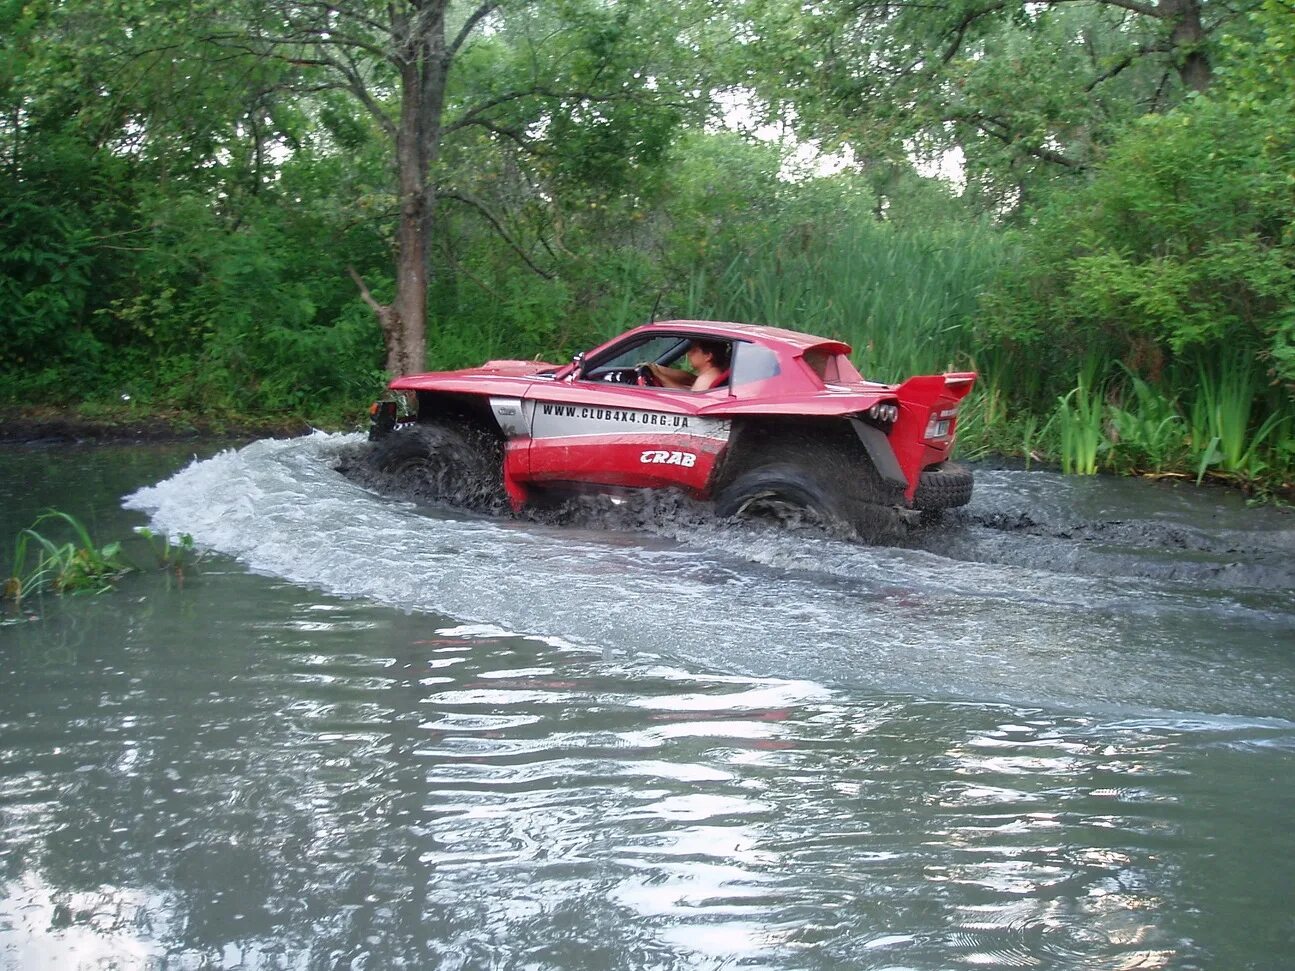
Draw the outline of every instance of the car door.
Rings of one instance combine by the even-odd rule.
[[[530,428],[530,444],[525,478],[534,484],[605,487],[654,488],[675,486],[696,495],[702,493],[716,461],[728,441],[729,421],[701,416],[698,412],[729,395],[726,387],[701,393],[627,384],[634,362],[668,355],[668,342],[686,345],[688,335],[664,334],[611,349],[570,380],[537,383],[527,393],[525,407]]]

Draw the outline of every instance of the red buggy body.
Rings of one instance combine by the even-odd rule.
[[[477,368],[404,376],[390,382],[388,399],[374,405],[371,437],[377,441],[371,462],[388,470],[418,462],[426,467],[465,453],[448,445],[469,434],[498,444],[496,473],[515,510],[545,496],[583,492],[676,488],[695,498],[714,500],[721,515],[732,515],[772,505],[807,508],[827,518],[858,524],[863,513],[941,510],[970,500],[971,472],[949,462],[960,404],[976,378],[970,371],[914,377],[896,386],[864,380],[849,360],[849,345],[784,329],[734,323],[679,320],[645,324],[579,356],[567,365],[495,360]],[[672,364],[697,340],[722,343],[728,367],[720,384],[704,392],[651,386],[644,363]]]

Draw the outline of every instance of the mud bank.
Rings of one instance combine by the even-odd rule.
[[[226,419],[176,412],[162,412],[148,415],[112,414],[102,417],[89,417],[75,413],[45,408],[0,408],[0,444],[69,443],[87,444],[158,443],[207,439],[234,442],[246,442],[259,438],[288,438],[308,434],[316,428],[303,418],[250,418]]]

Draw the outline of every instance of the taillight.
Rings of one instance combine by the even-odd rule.
[[[923,438],[928,441],[936,441],[948,439],[951,435],[958,413],[958,408],[954,407],[931,412]]]

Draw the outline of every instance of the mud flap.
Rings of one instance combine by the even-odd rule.
[[[910,483],[904,474],[885,434],[879,429],[868,424],[857,418],[852,417],[848,420],[883,480],[906,490]]]

